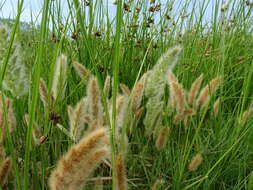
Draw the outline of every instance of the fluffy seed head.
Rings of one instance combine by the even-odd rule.
[[[11,160],[10,158],[6,158],[2,163],[0,167],[0,184],[2,187],[5,183],[9,173],[11,169]]]
[[[172,108],[176,108],[176,100],[172,85],[173,81],[174,83],[178,83],[178,81],[176,77],[172,72],[168,72],[168,82],[170,89],[170,96],[169,98],[170,106],[171,104]]]
[[[167,127],[162,127],[159,132],[158,138],[157,138],[156,142],[156,146],[159,150],[160,149],[164,148],[167,142],[168,134],[169,136],[169,131]]]
[[[90,71],[83,65],[77,62],[73,62],[73,66],[75,70],[82,79],[88,79],[90,75]]]
[[[48,107],[49,103],[48,105],[49,98],[47,88],[44,80],[42,79],[40,79],[40,83],[39,88],[40,98],[43,103],[44,107]]]
[[[117,179],[117,190],[127,190],[128,188],[127,183],[127,179],[126,175],[125,166],[123,154],[119,153],[121,154],[118,154],[116,162]]]
[[[182,113],[185,109],[186,105],[185,104],[185,95],[184,90],[179,83],[173,82],[171,83],[172,87],[172,93],[174,96],[176,107],[176,108],[178,112],[178,113]]]
[[[220,102],[220,98],[218,98],[215,102],[213,106],[213,110],[216,117],[218,115]]]
[[[108,154],[109,150],[107,146],[101,147],[104,143],[104,142],[108,137],[107,133],[105,129],[101,128],[91,133],[85,137],[77,144],[71,147],[67,154],[60,159],[56,168],[52,173],[49,179],[49,185],[52,190],[71,190],[69,189],[79,190],[81,189],[90,173],[91,173],[102,159]]]
[[[190,90],[188,94],[188,103],[191,105],[193,105],[197,94],[200,88],[203,78],[203,74],[201,74],[192,84]]]
[[[103,91],[106,97],[110,96],[109,95],[111,84],[111,78],[108,74],[107,76],[104,84],[104,88]]]
[[[121,83],[120,86],[121,90],[123,93],[124,94],[128,96],[130,96],[131,92],[129,88],[124,84]]]
[[[103,120],[103,110],[101,101],[101,97],[99,92],[99,88],[97,80],[95,77],[91,77],[88,84],[87,91],[88,103],[89,115],[91,115],[93,119],[96,119]]]
[[[55,65],[54,74],[53,82],[52,87],[52,94],[55,100],[56,99],[57,99],[58,94],[59,96],[58,92],[61,91],[61,97],[63,97],[66,85],[67,71],[67,57],[64,55],[62,55],[58,57]]]
[[[79,101],[74,109],[70,106],[68,108],[69,119],[70,127],[70,134],[73,139],[77,142],[79,140],[80,140],[82,134],[81,133],[84,128],[85,118],[86,114],[86,103],[85,99],[83,99]]]
[[[199,153],[195,155],[188,166],[189,171],[193,171],[197,169],[202,162],[203,160],[202,155]]]
[[[140,82],[137,82],[133,89],[131,93],[131,106],[133,111],[136,112],[139,107],[140,107],[143,94],[144,90],[144,83],[142,81],[138,81]]]
[[[217,88],[221,81],[221,77],[217,77],[213,79],[201,90],[201,91],[197,100],[197,105],[202,107],[206,105],[208,103],[210,96],[210,94],[214,92]]]

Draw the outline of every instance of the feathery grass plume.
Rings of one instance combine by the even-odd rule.
[[[157,179],[153,185],[152,184],[151,190],[157,190],[163,185],[164,181],[163,179]]]
[[[199,153],[195,155],[191,161],[188,166],[188,170],[191,171],[195,171],[199,166],[202,162],[203,160],[202,155]]]
[[[174,96],[175,103],[176,105],[176,109],[178,113],[183,113],[183,112],[185,109],[186,105],[185,98],[185,94],[184,90],[180,84],[176,82],[172,82],[171,84],[172,88],[171,87],[172,93]]]
[[[143,107],[139,108],[135,113],[135,120],[137,121],[141,120],[140,119],[143,115],[145,111],[145,108]]]
[[[168,137],[169,133],[169,129],[166,127],[162,127],[159,132],[158,137],[156,141],[156,146],[159,150],[160,149],[164,148],[167,142]]]
[[[44,80],[43,80],[41,77],[40,82],[39,88],[40,98],[43,103],[44,107],[48,107],[49,105],[49,101],[48,103],[49,99],[49,95],[48,92],[47,87]]]
[[[217,116],[219,111],[220,99],[219,97],[215,102],[213,106],[213,111],[215,116]]]
[[[173,123],[177,125],[178,124],[186,117],[181,113],[179,113],[175,115],[173,119]]]
[[[102,121],[103,119],[103,109],[101,101],[101,97],[99,92],[99,88],[97,80],[95,77],[91,77],[88,83],[87,90],[88,105],[89,115],[91,115],[92,119],[97,119]]]
[[[0,170],[0,184],[2,187],[5,183],[9,173],[10,173],[11,167],[11,160],[9,157],[7,158],[1,163]]]
[[[174,116],[173,123],[175,124],[179,124],[183,119],[187,119],[187,116],[192,115],[194,115],[195,114],[193,110],[191,109],[186,109],[181,113],[179,113]],[[186,120],[185,122],[187,123]]]
[[[120,190],[126,190],[128,189],[126,173],[125,164],[125,160],[123,154],[119,153],[117,156],[116,164],[117,176],[117,188],[115,189]]]
[[[111,86],[111,77],[108,75],[107,75],[104,85],[103,91],[106,98],[107,97],[108,99],[109,95],[109,94]]]
[[[41,143],[39,136],[40,138],[41,136],[41,132],[37,123],[34,121],[32,127],[32,134],[33,140],[36,145],[40,145]],[[29,124],[29,115],[27,114],[25,114],[24,117],[25,122],[28,127]]]
[[[175,47],[170,49],[160,57],[157,63],[151,71],[147,79],[147,82],[145,90],[145,95],[148,97],[153,97],[157,95],[157,93],[163,93],[163,92],[165,85],[166,76],[169,71],[173,71],[172,70],[177,62],[181,49],[181,48],[177,46]]]
[[[127,110],[129,99],[126,95],[123,95],[119,94],[116,99],[116,104],[117,116],[116,120],[117,118],[117,125],[116,134],[118,135],[120,134],[120,130],[123,125],[125,117],[127,116],[126,112]],[[112,112],[112,107],[111,105],[110,112]]]
[[[22,52],[20,42],[15,39],[14,40],[10,57],[9,56],[9,60],[3,82],[3,89],[4,89],[11,92],[11,93],[14,97],[18,98],[27,94],[29,90],[30,82],[27,65],[26,65],[25,61],[25,57]],[[6,25],[1,25],[0,28],[0,65],[2,64],[6,51],[8,47],[7,46],[10,39],[11,33],[10,28]]]
[[[163,96],[166,83],[166,76],[170,70],[171,71],[172,71],[179,57],[180,51],[181,53],[181,48],[177,46],[175,47],[170,49],[163,55],[159,59],[157,63],[151,71],[150,69],[145,86],[145,92],[144,90],[145,95],[148,99],[146,106],[147,111],[146,116],[144,120],[144,124],[147,128],[146,132],[148,136],[151,131],[152,131],[153,127],[155,127],[156,121],[160,116],[162,112],[163,108],[163,101],[161,100]]]
[[[88,79],[90,75],[90,71],[83,65],[75,61],[74,63],[73,61],[73,66],[75,70],[81,78],[86,80]]]
[[[66,155],[61,158],[58,163],[57,166],[51,174],[49,181],[49,185],[52,190],[81,190],[87,178],[96,167],[109,152],[108,145],[105,146],[105,141],[108,141],[108,136],[107,132],[105,128],[101,128],[89,134],[81,140],[80,140],[78,144],[72,146],[66,154]]]
[[[210,97],[210,94],[214,92],[217,88],[220,83],[222,78],[221,77],[217,77],[213,79],[200,91],[200,92],[199,96],[197,100],[197,105],[200,106],[201,106],[201,108],[205,106],[208,102]]]
[[[176,109],[176,102],[175,95],[173,90],[172,85],[173,82],[178,83],[178,81],[175,75],[170,71],[168,73],[168,82],[170,89],[170,93],[169,100],[170,104],[172,107],[172,108]]]
[[[70,106],[69,107],[68,105],[69,126],[70,124],[70,134],[72,138],[76,142],[81,139],[82,134],[83,129],[84,131],[84,127],[85,121],[86,123],[85,117],[87,114],[86,110],[87,102],[86,103],[85,99],[81,99],[77,104],[74,109]]]
[[[136,112],[138,109],[140,107],[143,94],[144,90],[144,82],[142,81],[138,81],[132,90],[131,95],[131,107],[133,112]]]
[[[123,93],[124,94],[128,96],[130,96],[131,92],[129,88],[128,89],[128,85],[127,87],[126,85],[121,83],[120,86],[121,90]]]
[[[103,190],[103,182],[101,178],[99,176],[98,180],[96,180],[94,188],[94,190]]]
[[[68,65],[67,62],[67,58],[66,56],[62,54],[57,59],[54,70],[54,75],[52,87],[52,94],[55,100],[56,100],[58,95],[61,95],[60,99],[62,97],[63,99],[66,86],[67,78],[67,69]],[[62,93],[57,93],[60,92]]]
[[[200,88],[203,78],[203,74],[201,74],[192,84],[190,90],[188,94],[188,104],[190,105],[194,105],[194,101],[195,103],[196,96]]]
[[[161,118],[161,114],[163,110],[163,101],[157,98],[150,98],[147,103],[146,106],[146,115],[144,119],[144,124],[146,128],[146,130],[145,132],[147,136],[151,135],[151,134],[156,126],[157,125],[157,121]]]

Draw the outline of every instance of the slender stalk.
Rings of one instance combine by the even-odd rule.
[[[39,53],[36,59],[35,70],[34,69],[32,92],[31,98],[32,98],[31,102],[31,106],[29,108],[29,118],[30,118],[27,132],[26,137],[26,150],[25,154],[24,171],[24,190],[28,190],[29,188],[29,169],[31,165],[30,160],[31,153],[32,147],[31,148],[32,134],[32,129],[33,123],[35,119],[35,114],[37,106],[38,100],[39,85],[41,70],[42,65],[43,61],[43,57],[45,53],[45,43],[47,31],[47,27],[49,8],[49,0],[45,0],[44,2],[43,9],[42,20],[41,33],[40,40]]]
[[[116,190],[116,144],[115,140],[116,122],[116,99],[118,91],[119,77],[119,73],[120,53],[121,46],[120,39],[121,35],[122,15],[122,0],[119,0],[117,3],[117,11],[116,20],[117,18],[116,27],[115,47],[115,51],[114,53],[115,55],[113,65],[113,82],[112,97],[113,103],[112,116],[111,131],[110,135],[112,152],[112,164],[113,180],[112,189],[115,190]]]

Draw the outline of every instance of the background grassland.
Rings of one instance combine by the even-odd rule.
[[[110,17],[105,1],[99,0],[91,1],[87,4],[78,0],[67,0],[69,13],[63,15],[60,0],[44,0],[42,11],[42,19],[39,26],[31,23],[30,28],[21,28],[19,17],[22,11],[23,1],[19,0],[17,7],[17,16],[11,25],[12,35],[8,42],[9,48],[4,52],[0,75],[0,85],[3,80],[11,53],[12,40],[17,39],[21,41],[24,52],[25,61],[29,68],[29,73],[32,79],[29,95],[13,99],[13,105],[18,127],[12,135],[8,135],[4,143],[6,153],[12,158],[13,166],[7,185],[3,189],[29,190],[34,189],[49,189],[47,183],[48,177],[58,160],[73,142],[50,120],[49,110],[44,110],[42,103],[38,97],[39,81],[42,77],[50,87],[52,85],[54,65],[59,54],[64,53],[68,58],[69,68],[67,72],[67,86],[65,98],[57,103],[54,109],[61,117],[59,122],[68,129],[67,105],[75,105],[85,94],[86,85],[79,78],[72,67],[71,62],[77,61],[83,64],[97,76],[101,87],[107,75],[113,76],[112,99],[116,99],[119,83],[123,83],[132,88],[139,73],[143,73],[154,66],[158,58],[170,47],[180,44],[183,49],[178,63],[174,71],[179,80],[185,88],[189,89],[193,81],[203,72],[205,85],[216,76],[222,76],[224,81],[211,101],[211,106],[217,97],[222,98],[219,113],[216,118],[210,113],[198,115],[191,123],[191,127],[186,130],[184,124],[174,125],[171,117],[165,114],[166,125],[171,131],[165,148],[158,150],[155,146],[155,137],[147,137],[143,135],[145,128],[141,121],[129,137],[129,145],[126,162],[129,189],[150,189],[157,179],[163,179],[164,183],[159,189],[247,189],[252,189],[249,182],[252,178],[253,143],[252,114],[243,125],[241,121],[243,112],[248,109],[252,101],[252,74],[253,70],[252,53],[253,46],[252,25],[252,15],[253,5],[250,1],[238,0],[233,0],[229,2],[228,8],[219,1],[191,1],[187,0],[178,2],[171,0],[161,2],[157,0],[153,3],[146,1],[117,1],[117,13],[114,18]],[[34,120],[38,123],[48,140],[41,145],[35,146],[32,140],[32,124]],[[193,172],[187,170],[187,165],[194,155],[200,151],[203,157],[203,162],[197,170]],[[103,165],[94,173],[98,175],[107,177],[111,175],[108,167]],[[24,114],[29,112],[30,122],[28,128],[23,119]],[[111,180],[106,180],[104,189],[111,189]],[[160,4],[161,8],[153,12],[150,7]],[[89,182],[86,188],[91,190],[93,182]],[[212,5],[212,12],[206,9]],[[112,122],[112,129],[116,127]]]

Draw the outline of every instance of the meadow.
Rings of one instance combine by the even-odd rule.
[[[179,1],[141,0],[118,0],[114,2],[99,0],[66,0],[67,7],[63,8],[60,0],[44,0],[40,17],[31,18],[31,23],[20,22],[24,0],[17,0],[15,19],[2,19],[0,29],[0,190],[122,190],[185,190],[189,189],[214,190],[253,190],[253,99],[253,46],[252,23],[253,1],[239,0],[224,1],[214,0],[183,0]],[[113,16],[107,4],[113,5],[117,15]],[[0,1],[0,11],[4,6],[5,1]]]

